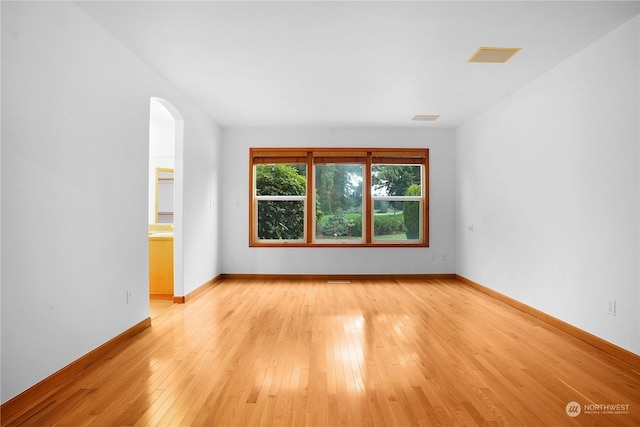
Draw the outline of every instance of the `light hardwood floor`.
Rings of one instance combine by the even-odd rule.
[[[93,366],[28,413],[6,425],[45,426],[311,426],[640,426],[640,371],[470,287],[453,280],[353,281],[349,283],[329,283],[325,281],[261,281],[225,280],[187,304],[172,305],[156,312],[149,328]],[[596,414],[594,404],[629,405],[626,414]],[[567,403],[574,401],[580,404],[583,412],[575,418],[566,414]]]

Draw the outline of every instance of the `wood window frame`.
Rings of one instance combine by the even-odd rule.
[[[249,247],[422,247],[429,247],[429,149],[425,148],[341,148],[250,148],[249,165]],[[362,241],[355,243],[344,241],[337,243],[315,242],[315,164],[359,163],[363,164]],[[373,234],[373,205],[371,169],[373,164],[420,164],[422,173],[421,182],[422,191],[421,200],[421,239],[416,242],[412,240],[395,240],[389,241],[375,240]],[[300,240],[262,240],[258,239],[257,204],[255,178],[256,165],[265,164],[295,164],[306,164],[306,196],[304,214],[304,239]]]

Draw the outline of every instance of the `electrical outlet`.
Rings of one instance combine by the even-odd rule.
[[[127,304],[129,304],[131,303],[133,299],[133,295],[132,290],[127,290],[126,292],[127,300]]]
[[[437,254],[432,254],[431,257],[431,262],[436,262],[437,260]]]
[[[616,300],[611,298],[608,299],[607,314],[614,316],[616,315]]]

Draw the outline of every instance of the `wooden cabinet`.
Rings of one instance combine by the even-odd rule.
[[[172,299],[174,292],[173,244],[173,237],[167,237],[149,236],[149,291],[151,299]]]

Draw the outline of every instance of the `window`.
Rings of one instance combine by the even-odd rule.
[[[428,149],[422,149],[307,149],[251,148],[250,153],[250,179],[251,185],[250,208],[250,246],[428,246]]]

